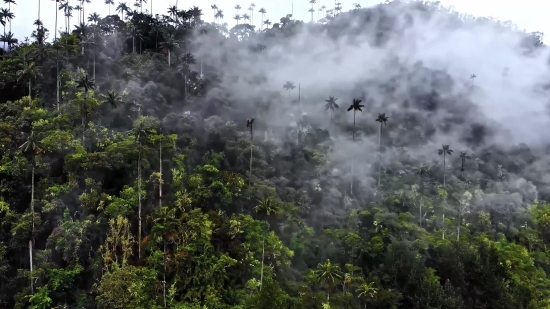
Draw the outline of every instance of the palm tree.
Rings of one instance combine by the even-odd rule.
[[[379,158],[378,177],[378,187],[380,187],[380,182],[381,176],[380,178],[381,172],[381,156],[382,158],[381,151],[381,138],[382,128],[383,124],[385,126],[387,121],[389,117],[386,117],[385,113],[381,113],[383,114],[378,114],[378,116],[376,119],[376,121],[380,123],[379,134]]]
[[[113,109],[118,107],[119,103],[124,103],[120,95],[117,93],[113,91],[108,91],[106,95],[102,95],[103,102],[101,103],[110,105]]]
[[[361,104],[362,100],[353,98],[351,106],[347,109],[348,112],[352,110],[354,111],[352,139],[354,142],[355,133],[356,115],[356,111],[361,111],[362,113],[362,108],[365,106]],[[353,158],[352,156],[351,165],[351,178],[352,178],[350,186],[350,193],[353,194],[353,176],[354,168],[353,170],[354,163]]]
[[[142,118],[138,118],[138,120],[134,122],[134,126],[129,133],[134,136],[134,140],[138,145],[138,160],[137,164],[138,178],[138,258],[141,258],[141,250],[142,228],[142,183],[141,166],[143,145],[144,139],[147,138],[147,134],[145,126],[145,122]]]
[[[316,0],[310,0],[309,3],[311,4],[311,8],[307,11],[311,13],[311,21],[313,24],[314,20],[313,14],[314,12],[315,11],[313,7],[316,2]]]
[[[165,36],[165,40],[164,42],[160,42],[160,46],[167,52],[167,58],[168,64],[170,67],[171,63],[171,54],[174,48],[180,47],[178,42],[175,38],[173,34],[169,34]]]
[[[9,9],[1,8],[0,9],[0,22],[2,23],[3,27],[3,34],[6,35],[6,23],[9,22],[10,24],[11,25],[11,21],[15,16]],[[6,43],[4,40],[4,49],[6,44]],[[11,26],[10,27],[11,30]]]
[[[80,108],[81,108],[82,135],[82,144],[84,147],[85,143],[86,118],[87,116],[89,107],[88,104],[88,94],[89,90],[94,90],[95,88],[95,83],[93,79],[89,79],[88,75],[86,74],[78,81],[77,86],[79,88],[84,88],[85,96],[84,100]]]
[[[466,160],[471,158],[472,157],[468,156],[466,152],[460,152],[459,158],[457,159],[461,160],[461,167],[460,172],[461,170],[461,175],[464,182],[465,179],[464,174],[465,168],[465,164]]]
[[[452,155],[453,151],[454,150],[451,150],[449,145],[442,145],[442,149],[438,149],[438,155],[443,156],[443,185],[445,188],[446,178],[446,155]]]
[[[264,30],[263,29],[264,20],[264,16],[267,12],[265,8],[262,8],[257,12],[261,13],[261,18],[260,31]]]
[[[258,204],[252,209],[258,214],[261,214],[264,220],[265,224],[263,231],[262,251],[262,255],[260,285],[260,291],[263,284],[263,277],[265,250],[265,238],[267,231],[269,227],[269,223],[267,221],[267,217],[270,215],[278,215],[281,211],[280,205],[274,201],[272,197],[267,197],[258,200]]]
[[[474,74],[471,74],[470,78],[471,82],[471,86],[473,87],[475,78],[478,77]]]
[[[32,80],[36,78],[38,73],[38,68],[36,67],[34,62],[29,63],[25,60],[24,60],[21,70],[17,71],[17,75],[18,77],[17,82],[21,82],[24,79],[26,79],[28,83],[29,98],[32,98],[31,94],[32,88]]]
[[[329,259],[323,264],[319,263],[315,272],[319,282],[323,282],[328,285],[327,296],[327,303],[330,299],[330,293],[332,292],[332,288],[336,281],[342,279],[343,275],[341,271],[339,266],[332,264]]]
[[[251,3],[248,9],[249,13],[250,11],[251,21],[252,26],[254,23],[253,15],[255,7],[256,7],[255,3]]]
[[[427,164],[423,163],[419,164],[419,165],[412,168],[412,172],[417,175],[419,176],[419,182],[420,190],[423,195],[424,192],[424,186],[423,179],[424,177],[429,175],[430,168]],[[422,211],[422,201],[420,201],[419,206],[419,225],[421,228],[422,224],[422,220],[423,216]]]
[[[109,17],[111,15],[110,12],[111,5],[114,5],[114,3],[115,5],[114,0],[106,0],[104,1],[105,5],[109,6],[108,7],[108,13]]]
[[[290,91],[296,88],[293,82],[287,81],[283,86],[283,87],[287,92],[288,90],[289,103],[290,101]]]
[[[25,137],[25,141],[19,148],[25,153],[30,152],[31,156],[31,202],[30,206],[31,210],[31,236],[29,240],[29,249],[30,271],[30,279],[31,293],[34,293],[33,282],[33,246],[34,242],[35,220],[34,204],[35,184],[36,155],[42,152],[42,148],[40,146],[40,139],[39,134],[35,134],[35,133],[32,129],[30,134],[23,133]]]
[[[125,3],[119,3],[119,4],[115,10],[121,14],[121,20],[124,20],[124,13],[128,11],[129,8],[128,7]]]
[[[364,283],[360,285],[356,291],[357,294],[358,292],[358,297],[364,299],[373,298],[376,296],[377,292],[378,289],[374,287],[374,283],[372,282],[370,283]],[[367,307],[367,304],[365,301],[364,309],[368,308]]]
[[[238,26],[239,24],[239,22],[242,17],[238,14],[237,14],[233,17],[234,21],[235,19]]]
[[[335,102],[339,99],[332,96],[330,96],[328,100],[326,100],[324,101],[328,103],[325,104],[325,109],[328,110],[330,109],[330,118],[332,124],[333,115],[333,112],[334,110],[339,108],[339,105]]]
[[[11,4],[16,5],[16,4],[15,0],[3,0],[4,3],[8,5],[8,10],[11,11]],[[12,19],[16,16],[14,16],[10,19],[9,20],[9,33],[11,33],[11,27],[12,21],[11,23]]]
[[[168,307],[167,306],[166,301],[166,289],[167,255],[167,244],[170,237],[178,228],[178,223],[176,217],[176,208],[171,208],[167,206],[161,206],[153,210],[152,220],[153,224],[152,232],[152,236],[158,236],[162,239],[163,249],[163,282],[163,296],[164,308]]]
[[[251,119],[247,119],[247,128],[249,128],[250,134],[250,148],[251,146],[250,152],[249,179],[249,186],[251,182],[252,168],[252,160],[253,142],[253,128],[254,118],[249,118]]]
[[[2,42],[6,42],[9,50],[11,47],[11,46],[18,43],[18,41],[15,37],[14,39],[14,34],[10,32],[9,32],[5,35],[1,35],[0,37],[0,41]]]
[[[438,155],[443,156],[443,186],[445,190],[446,184],[446,155],[452,155],[453,150],[450,149],[449,145],[442,145],[442,149],[438,149]],[[445,229],[444,231],[445,225],[445,207],[443,207],[442,220],[443,232],[442,237],[444,240],[445,236]]]
[[[352,110],[354,111],[354,115],[353,120],[354,118],[353,127],[353,141],[354,139],[355,132],[356,118],[356,112],[358,111],[362,112],[362,108],[364,108],[364,105],[360,104],[362,101],[362,100],[354,98],[351,105],[350,106],[347,110],[348,112]]]

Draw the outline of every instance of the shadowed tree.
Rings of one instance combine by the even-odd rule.
[[[461,170],[460,168],[461,174],[463,181],[465,180],[464,172],[465,170],[465,166],[466,160],[471,158],[472,157],[468,156],[466,152],[460,152],[459,158],[457,159],[461,160]]]
[[[253,155],[252,157],[253,151],[253,130],[254,118],[249,118],[251,119],[247,119],[247,128],[249,128],[250,136],[250,148],[251,146],[250,153],[249,172],[249,186],[251,182],[252,168],[252,161]]]
[[[95,83],[93,79],[89,79],[88,75],[86,73],[77,83],[77,87],[80,88],[84,88],[85,96],[84,100],[80,108],[81,108],[81,112],[82,132],[82,145],[84,146],[85,139],[86,121],[87,114],[88,110],[88,94],[89,90],[91,90],[95,89]]]
[[[353,110],[354,114],[353,112],[353,135],[352,139],[354,140],[355,131],[356,119],[356,112],[358,111],[362,112],[362,108],[366,107],[365,106],[361,104],[362,100],[354,98],[351,105],[350,106],[347,110],[348,112],[352,110]]]
[[[291,101],[290,98],[290,91],[296,88],[293,82],[287,81],[283,86],[284,89],[288,92],[288,96],[289,102]]]
[[[32,130],[30,134],[22,132],[25,137],[25,142],[18,148],[24,153],[30,153],[31,157],[31,200],[30,204],[31,216],[31,228],[29,242],[30,281],[31,293],[34,293],[33,280],[33,248],[34,244],[35,224],[35,209],[34,205],[35,201],[35,181],[36,159],[36,155],[42,152],[42,148],[41,148],[39,143],[41,139],[39,135]]]
[[[326,104],[325,103],[325,108],[326,110],[330,110],[330,118],[332,124],[333,114],[334,110],[339,108],[339,105],[335,102],[339,99],[331,96],[330,96],[328,100],[325,100]]]
[[[172,65],[171,64],[171,54],[174,48],[180,47],[179,46],[179,44],[175,38],[173,34],[169,34],[165,36],[165,41],[161,42],[160,41],[160,46],[167,54],[167,58],[168,66]]]
[[[379,132],[379,157],[378,176],[378,187],[380,186],[381,164],[382,164],[381,160],[382,155],[381,154],[381,138],[382,128],[383,124],[385,126],[387,121],[389,117],[386,116],[385,113],[380,113],[376,119],[376,121],[380,123]]]
[[[471,83],[472,88],[474,84],[474,80],[475,80],[477,76],[475,74],[471,74],[470,78],[471,82]]]
[[[327,290],[327,303],[330,299],[330,294],[334,285],[337,280],[341,280],[343,278],[343,274],[340,269],[339,265],[332,264],[330,260],[328,260],[324,263],[319,263],[315,272],[318,282],[327,284],[328,289]]]
[[[443,156],[443,186],[446,191],[446,155],[452,155],[453,150],[451,150],[449,145],[442,145],[442,149],[438,149],[438,155]],[[445,207],[444,205],[442,212],[442,220],[443,232],[442,236],[444,240],[445,234],[445,230],[444,232],[445,224]]]
[[[110,105],[113,109],[117,108],[119,105],[120,104],[124,103],[121,96],[117,93],[113,91],[108,91],[106,95],[102,95],[102,99],[103,99],[102,103]]]
[[[364,105],[360,104],[363,100],[353,98],[351,106],[347,109],[348,112],[352,110],[353,110],[353,126],[352,139],[354,142],[355,138],[355,134],[356,116],[356,112],[358,111],[362,112],[362,108],[364,108]],[[352,156],[351,165],[351,175],[352,179],[350,187],[350,193],[353,194],[353,172],[354,172],[353,168],[354,164]]]
[[[313,15],[315,10],[314,9],[314,5],[316,2],[316,0],[310,0],[309,3],[311,4],[311,8],[307,11],[311,13],[311,20],[312,24],[314,22],[314,18]]]
[[[443,184],[444,188],[446,184],[446,155],[452,155],[453,151],[454,150],[451,150],[449,145],[442,145],[442,148],[437,151],[439,156],[443,156]]]

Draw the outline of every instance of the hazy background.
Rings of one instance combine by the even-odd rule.
[[[441,0],[440,3],[446,6],[454,6],[458,11],[476,16],[482,16],[493,17],[503,21],[511,20],[521,28],[530,32],[535,31],[550,33],[550,22],[547,17],[550,7],[550,2],[538,0]],[[240,14],[249,13],[247,10],[251,3],[256,3],[256,8],[254,14],[254,23],[258,28],[260,21],[260,14],[255,13],[262,7],[268,11],[264,18],[277,22],[280,18],[293,11],[295,19],[310,21],[312,16],[307,11],[312,7],[308,0],[266,0],[248,1],[226,0],[214,1],[210,0],[198,1],[179,0],[177,8],[188,8],[194,6],[200,7],[204,14],[203,19],[207,21],[213,21],[213,11],[210,6],[216,3],[225,15],[224,21],[231,26],[237,23],[232,18],[236,15],[235,5],[239,4],[242,8]],[[55,23],[55,2],[50,0],[18,0],[16,5],[11,8],[16,17],[12,22],[12,31],[19,40],[30,35],[34,27],[31,23],[38,18],[38,1],[41,7],[41,18],[53,37],[53,31]],[[103,0],[92,0],[90,4],[85,5],[86,16],[96,11],[101,16],[108,16],[108,9]],[[340,0],[343,11],[351,10],[356,2],[365,8],[383,2],[378,0]],[[167,8],[176,4],[176,0],[153,0],[153,14],[167,14]],[[334,0],[319,0],[314,6],[315,12],[313,17],[317,18],[317,7],[324,5],[329,9],[334,8]],[[115,14],[116,7],[120,1],[115,1],[115,5],[111,7],[111,14]],[[152,2],[142,5],[144,10],[150,10]],[[74,7],[80,2],[76,0],[69,0]],[[124,1],[132,7],[134,1]],[[72,18],[71,23],[77,22],[78,18]],[[59,24],[63,26],[63,18]],[[77,16],[75,11],[72,16]]]

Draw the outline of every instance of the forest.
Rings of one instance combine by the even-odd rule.
[[[373,7],[344,10],[338,2],[333,9],[323,8],[324,18],[311,0],[311,21],[298,21],[290,14],[270,23],[265,9],[252,5],[248,10],[236,7],[235,25],[228,26],[220,9],[168,7],[165,14],[149,14],[144,0],[132,7],[106,0],[109,16],[86,11],[87,1],[57,0],[43,5],[58,7],[54,25],[44,25],[39,16],[31,36],[18,40],[11,27],[16,0],[4,0],[0,21],[3,28],[0,53],[0,308],[209,309],[449,309],[550,309],[550,187],[549,124],[550,58],[541,33],[522,32],[509,22],[469,16],[430,2],[390,1]],[[215,22],[203,21],[204,14],[214,14]]]

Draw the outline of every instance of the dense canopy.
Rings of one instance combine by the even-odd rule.
[[[489,117],[484,106],[496,98],[510,97],[525,109],[549,89],[541,79],[528,95],[531,78],[516,70],[524,64],[534,65],[547,52],[540,33],[522,34],[503,22],[460,15],[435,4],[390,2],[371,8],[343,10],[339,3],[320,20],[311,0],[311,22],[305,24],[289,15],[272,24],[262,7],[248,9],[262,25],[255,27],[245,9],[236,8],[236,26],[228,29],[223,12],[212,5],[215,23],[206,23],[200,17],[211,9],[169,7],[166,14],[150,16],[141,0],[134,9],[121,2],[106,18],[85,10],[86,1],[53,1],[59,8],[59,34],[36,20],[36,29],[27,40],[14,40],[9,6],[22,4],[6,0],[0,14],[5,48],[0,51],[0,308],[211,309],[485,308],[518,309],[550,308],[550,215],[549,140],[539,142],[544,126],[525,134],[521,126],[539,121],[522,114],[520,123]],[[499,34],[495,66],[502,66],[493,80],[478,72],[455,73],[465,63],[442,62],[429,40],[433,33]],[[507,75],[515,70],[523,92],[516,91]],[[411,40],[412,30],[422,30],[426,41]],[[516,62],[500,63],[507,54]],[[466,52],[466,41],[457,41]]]

